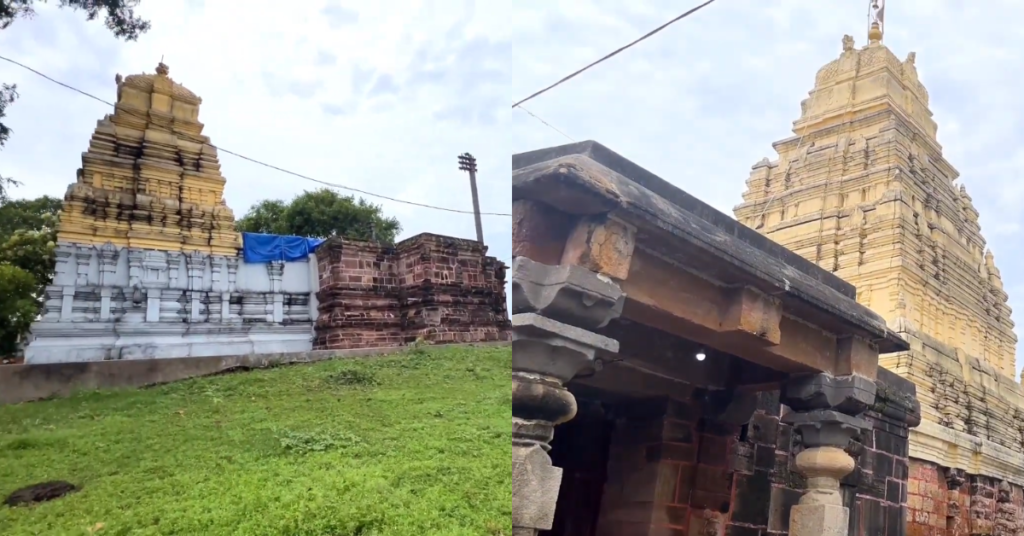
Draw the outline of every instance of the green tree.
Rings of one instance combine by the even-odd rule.
[[[137,40],[139,36],[150,29],[150,22],[138,17],[134,11],[140,0],[58,0],[59,7],[84,12],[87,20],[91,22],[103,14],[105,26],[118,38],[130,41]],[[0,30],[8,29],[18,18],[31,18],[35,13],[33,7],[36,2],[45,0],[0,0]],[[12,131],[3,121],[7,109],[19,96],[16,85],[4,83],[0,85],[0,149],[4,146]],[[6,199],[8,189],[19,184],[11,177],[0,175],[0,200]]]
[[[375,239],[383,243],[393,243],[402,226],[395,217],[386,217],[379,205],[375,205],[362,198],[357,199],[352,196],[344,196],[333,190],[324,188],[305,192],[287,203],[279,200],[264,200],[254,206],[235,225],[240,232],[264,233],[322,238],[341,236],[363,240]]]
[[[56,228],[61,202],[56,198],[46,196],[30,200],[0,200],[0,355],[9,355],[16,349],[18,341],[26,332],[42,307],[45,287],[52,281],[55,259]]]
[[[290,234],[284,216],[288,204],[280,200],[263,200],[256,204],[246,213],[244,217],[236,221],[236,228],[241,232],[245,232],[284,235]]]
[[[24,199],[0,201],[0,244],[17,230],[40,230],[44,228],[55,226],[55,221],[62,207],[62,199],[50,196],[44,196],[34,199]]]
[[[38,288],[36,278],[30,273],[20,268],[8,264],[0,263],[0,356],[8,356],[15,353],[21,336],[26,333],[39,312],[39,301],[36,293]]]

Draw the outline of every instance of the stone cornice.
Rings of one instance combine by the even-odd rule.
[[[1024,486],[1024,454],[1018,453],[990,441],[948,428],[935,423],[925,421],[910,432],[910,457],[965,471],[970,474],[987,476],[1010,481],[1015,484]]]

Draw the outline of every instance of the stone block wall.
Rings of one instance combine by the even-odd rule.
[[[607,535],[767,536],[789,534],[789,512],[802,495],[807,483],[795,469],[795,455],[801,450],[800,437],[780,419],[787,409],[779,402],[779,392],[760,393],[748,424],[736,427],[706,416],[699,394],[689,400],[661,399],[612,404],[614,420],[608,453],[604,487],[595,529],[586,524],[569,530],[564,522],[556,528],[562,536]],[[850,534],[858,536],[907,536],[909,476],[908,442],[909,430],[920,419],[913,384],[881,369],[876,403],[866,417],[874,427],[848,448],[857,460],[857,469],[843,481],[844,498],[851,511]],[[558,449],[571,441],[559,442],[560,427],[556,433],[553,457],[561,459]]]
[[[486,256],[486,248],[474,241],[430,234],[420,234],[392,246],[335,238],[327,241],[318,248],[319,314],[315,327],[314,349],[340,349],[401,346],[420,339],[436,343],[456,343],[506,341],[510,339],[509,324],[505,299],[505,265],[493,257]]]
[[[25,351],[27,364],[135,359],[145,359],[310,351],[313,319],[315,279],[309,260],[294,262],[245,263],[241,255],[211,255],[200,251],[182,252],[120,247],[108,242],[102,245],[58,243],[53,281],[45,289],[42,315],[31,327],[31,339]]]
[[[1018,486],[985,476],[969,475],[961,470],[944,468],[931,462],[912,460],[910,466],[907,536],[1019,536],[1024,533],[1024,490]]]

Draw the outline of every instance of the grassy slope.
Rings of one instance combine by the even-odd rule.
[[[494,535],[511,533],[510,448],[510,348],[447,348],[386,358],[335,361],[203,378],[144,390],[86,393],[67,399],[0,407],[0,499],[21,486],[59,478],[84,487],[81,492],[25,509],[0,506],[0,533],[6,536],[44,534],[95,534],[268,535]]]

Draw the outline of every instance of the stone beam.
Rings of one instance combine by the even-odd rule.
[[[629,277],[620,284],[627,297],[623,312],[623,317],[702,343],[773,369],[786,372],[813,372],[858,373],[873,379],[877,368],[877,349],[863,339],[847,338],[839,340],[833,335],[805,321],[785,315],[781,301],[752,287],[735,287],[719,285],[698,275],[678,268],[644,250],[634,252]]]
[[[855,301],[855,289],[830,273],[770,241],[613,152],[591,141],[513,156],[513,251],[546,264],[575,265],[618,283],[626,296],[622,317],[683,337],[781,372],[876,376],[878,353],[904,350],[907,345],[886,326],[884,319]]]
[[[636,227],[607,215],[580,218],[569,235],[564,247],[560,264],[578,265],[593,272],[606,275],[617,280],[625,280],[628,276],[635,245]]]

